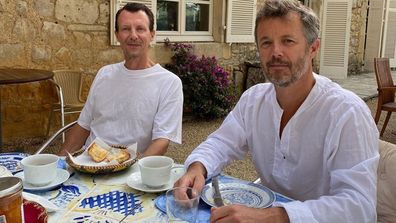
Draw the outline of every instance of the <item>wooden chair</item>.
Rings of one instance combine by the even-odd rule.
[[[50,114],[47,130],[47,135],[49,135],[50,125],[52,120],[53,112],[58,111],[60,112],[61,120],[61,128],[65,126],[65,115],[69,114],[80,113],[85,103],[81,96],[82,78],[82,73],[78,71],[66,70],[55,70],[54,73],[54,78],[53,83],[56,88],[58,97],[58,103],[54,104]],[[63,138],[64,141],[64,135]]]
[[[384,132],[390,118],[392,112],[396,111],[396,107],[395,98],[396,87],[393,82],[389,61],[389,58],[374,58],[374,66],[377,83],[378,89],[378,100],[377,109],[375,117],[375,122],[377,125],[382,111],[388,111],[381,131],[379,136],[382,136]]]

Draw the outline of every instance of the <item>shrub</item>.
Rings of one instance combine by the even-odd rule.
[[[231,85],[230,74],[217,64],[218,62],[215,57],[207,57],[203,56],[199,58],[192,53],[192,45],[180,43],[170,43],[169,41],[165,41],[165,45],[169,47],[173,51],[172,62],[165,65],[165,67],[180,77],[183,83],[184,101],[185,110],[190,110],[194,116],[201,118],[216,118],[225,116],[230,111],[234,104],[235,100],[235,91]]]

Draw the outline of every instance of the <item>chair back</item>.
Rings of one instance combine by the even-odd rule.
[[[395,96],[394,92],[390,91],[383,91],[382,89],[385,87],[391,87],[394,85],[392,77],[391,72],[389,61],[389,58],[374,58],[374,66],[377,83],[378,88],[379,98],[382,99],[382,103],[394,102]]]
[[[55,70],[54,73],[54,80],[62,89],[63,96],[65,105],[79,104],[83,103],[82,99],[81,98],[81,78],[82,76],[80,71],[66,70]]]
[[[377,184],[377,207],[378,223],[392,223],[396,222],[396,164],[396,145],[392,143],[387,142],[380,140],[379,149],[380,154],[380,158],[378,167],[377,171],[378,175]]]

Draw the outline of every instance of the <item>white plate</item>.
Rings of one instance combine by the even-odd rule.
[[[219,188],[225,205],[239,204],[251,207],[260,208],[265,208],[271,206],[275,199],[274,193],[269,189],[260,184],[256,184],[248,182],[233,182],[225,183],[219,182]],[[213,192],[211,184],[206,184],[202,191],[201,197],[205,202],[211,206],[215,206],[213,199]]]
[[[43,191],[50,190],[54,188],[55,188],[63,183],[68,179],[70,175],[68,171],[63,169],[59,169],[58,167],[57,171],[57,175],[56,177],[50,184],[42,186],[35,186],[30,184],[23,181],[23,188],[24,190],[35,191]],[[18,172],[20,173],[15,174],[15,176],[20,178],[20,179],[24,180],[24,173],[22,172]]]
[[[184,174],[184,169],[183,165],[179,165],[177,164],[173,167],[172,168],[171,173],[171,177],[170,182],[162,186],[163,187],[155,188],[149,187],[143,184],[141,180],[141,176],[140,171],[135,172],[133,173],[128,177],[126,182],[128,186],[134,189],[145,192],[153,193],[162,192],[171,189],[176,181]]]
[[[21,166],[20,165],[20,161],[24,158],[28,156],[29,156],[29,154],[23,153],[12,152],[10,153],[1,153],[0,156],[0,166],[5,166],[8,170],[12,172],[13,174],[22,170]]]

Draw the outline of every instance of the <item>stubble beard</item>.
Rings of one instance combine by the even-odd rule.
[[[293,64],[292,62],[287,61],[283,61],[279,59],[274,59],[264,64],[263,62],[264,74],[269,81],[277,87],[287,87],[299,80],[308,69],[308,60],[309,58],[306,53]],[[271,74],[269,67],[270,67],[272,63],[281,63],[285,64],[289,67],[290,73],[291,74],[286,74],[276,73],[272,72]]]

